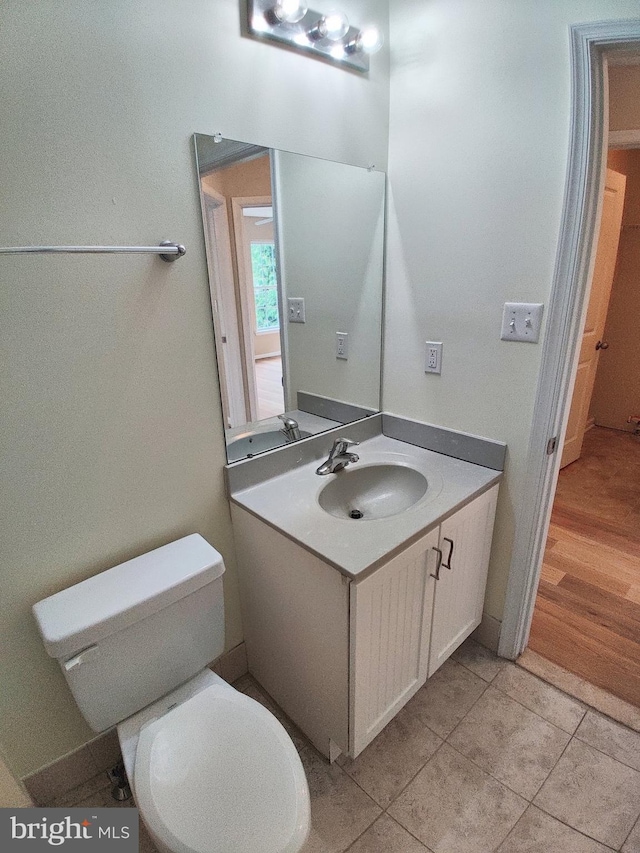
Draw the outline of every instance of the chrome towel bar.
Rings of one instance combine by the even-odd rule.
[[[86,253],[90,254],[105,253],[120,253],[153,254],[159,255],[162,260],[172,262],[183,256],[186,252],[184,245],[169,241],[164,241],[158,246],[40,246],[8,247],[0,248],[0,254],[31,254]]]

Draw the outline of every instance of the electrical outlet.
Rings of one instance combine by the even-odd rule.
[[[336,358],[346,360],[348,359],[348,333],[340,332],[336,332]]]
[[[441,374],[442,358],[442,350],[443,346],[442,342],[425,342],[425,372],[437,374]]]
[[[539,339],[543,310],[543,303],[504,303],[501,336],[501,340],[537,343]]]
[[[306,323],[305,314],[305,305],[304,298],[290,298],[287,299],[288,311],[288,320],[292,323]]]

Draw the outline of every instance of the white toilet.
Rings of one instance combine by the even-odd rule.
[[[298,853],[307,838],[310,821],[309,793],[305,774],[295,747],[281,723],[260,704],[235,690],[206,667],[224,650],[224,623],[222,578],[224,567],[222,556],[199,535],[195,533],[101,573],[39,602],[33,608],[47,652],[58,660],[80,710],[91,727],[99,733],[117,724],[124,762],[140,814],[159,850],[173,853]]]

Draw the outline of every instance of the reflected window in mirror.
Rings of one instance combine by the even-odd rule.
[[[242,459],[374,413],[380,409],[380,369],[385,175],[380,172],[196,133],[195,142],[216,351],[228,461]],[[305,301],[305,318],[295,323],[288,310],[288,298]],[[349,334],[348,359],[337,358],[336,333]]]

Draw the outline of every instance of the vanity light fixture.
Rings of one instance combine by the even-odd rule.
[[[326,39],[333,42],[338,42],[349,32],[349,23],[346,15],[340,11],[332,10],[321,17],[313,28],[309,31],[308,36],[312,41],[317,41],[321,39]]]
[[[273,7],[274,15],[280,23],[297,23],[307,14],[307,7],[298,0],[278,0]]]
[[[249,34],[259,38],[282,42],[294,49],[325,58],[357,70],[365,72],[369,70],[369,56],[382,48],[383,38],[377,27],[369,25],[360,29],[349,25],[346,15],[337,9],[323,14],[308,8],[302,0],[247,0]]]

